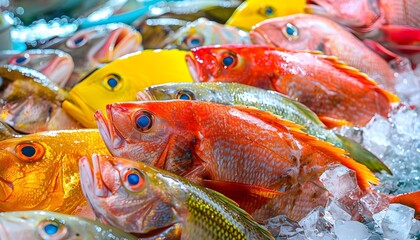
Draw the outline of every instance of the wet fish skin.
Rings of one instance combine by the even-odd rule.
[[[18,212],[4,212],[0,213],[0,238],[3,240],[30,239],[48,239],[52,238],[57,239],[87,239],[130,240],[135,240],[137,238],[119,229],[88,219],[70,215],[66,215],[48,211],[22,211]]]
[[[269,232],[251,219],[249,215],[229,199],[220,194],[198,186],[176,175],[157,168],[152,167],[140,162],[115,157],[108,155],[99,155],[93,154],[92,159],[93,168],[89,165],[89,161],[87,157],[80,159],[80,169],[83,192],[96,213],[97,217],[103,219],[110,224],[120,228],[127,232],[134,233],[140,238],[147,236],[151,238],[178,239],[274,239]],[[137,180],[132,178],[137,176]]]
[[[299,102],[295,101],[280,93],[237,83],[227,83],[208,82],[204,83],[172,83],[157,85],[145,88],[144,93],[139,91],[138,100],[168,100],[175,99],[194,100],[211,102],[229,105],[242,105],[255,107],[261,110],[270,112],[303,126],[303,131],[320,139],[331,143],[336,146],[349,152],[349,156],[368,167],[371,171],[376,172],[386,171],[391,174],[390,170],[381,160],[358,144],[349,139],[336,135],[333,131],[327,130],[325,126],[312,111]]]
[[[0,190],[0,211],[8,211],[43,210],[76,215],[91,216],[91,211],[84,198],[81,190],[79,178],[78,161],[81,157],[87,154],[98,153],[109,154],[97,129],[86,129],[84,130],[72,130],[50,131],[43,132],[26,135],[18,138],[7,139],[0,142]]]

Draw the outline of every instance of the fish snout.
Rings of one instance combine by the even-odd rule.
[[[97,61],[103,63],[109,62],[124,55],[137,51],[140,47],[142,39],[141,35],[136,30],[131,27],[127,26],[120,26],[112,31],[101,48],[94,56]]]
[[[73,71],[74,67],[74,62],[71,56],[69,54],[59,51],[62,53],[57,54],[57,56],[46,66],[40,71],[47,76],[53,82],[58,86],[62,88],[65,86]]]

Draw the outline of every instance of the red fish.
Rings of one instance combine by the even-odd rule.
[[[187,55],[186,59],[191,74],[195,81],[206,82],[236,82],[271,90],[275,90],[300,102],[315,112],[326,125],[331,127],[345,124],[359,126],[366,125],[376,113],[386,117],[391,109],[390,103],[399,101],[398,97],[381,88],[371,79],[354,68],[348,66],[334,57],[304,52],[281,51],[275,47],[243,45],[226,45],[224,46],[209,46],[197,48],[191,50],[193,57]]]
[[[394,90],[395,79],[394,72],[388,63],[377,54],[371,50],[361,41],[343,27],[329,19],[315,15],[307,14],[297,14],[289,16],[269,19],[259,23],[250,32],[250,36],[253,43],[258,44],[272,46],[284,50],[302,50],[321,51],[325,54],[335,56],[339,59],[367,74],[381,86],[390,91]]]
[[[171,101],[114,103],[107,106],[107,118],[98,110],[95,115],[99,130],[110,152],[115,156],[141,161],[172,172],[219,191],[238,202],[241,207],[254,214],[255,219],[262,220],[282,214],[287,214],[290,218],[299,219],[303,217],[316,206],[325,205],[329,195],[318,178],[331,164],[342,164],[355,171],[360,187],[367,192],[371,183],[375,184],[380,182],[366,167],[345,156],[343,150],[300,131],[300,126],[263,111],[239,106],[227,106],[214,103],[174,100]]]

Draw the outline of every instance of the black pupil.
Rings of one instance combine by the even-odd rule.
[[[21,149],[21,153],[27,157],[33,157],[31,156],[35,155],[36,151],[34,147],[30,146],[26,146]]]

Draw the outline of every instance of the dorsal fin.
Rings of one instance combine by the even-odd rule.
[[[345,73],[350,76],[356,79],[360,82],[364,84],[364,85],[371,86],[379,92],[380,92],[386,96],[389,102],[398,102],[400,101],[397,95],[394,94],[378,86],[378,84],[366,74],[361,72],[357,69],[348,65],[334,56],[324,55],[322,52],[318,51],[314,51],[302,50],[298,52],[304,52],[309,53],[315,56],[319,59],[321,59],[329,63],[335,68],[340,71]]]
[[[269,112],[262,111],[257,109],[253,107],[239,106],[231,106],[237,109],[247,113],[252,116],[256,117],[271,125],[272,126],[283,130],[288,129],[291,134],[297,139],[314,147],[332,157],[338,162],[350,169],[355,170],[359,186],[365,190],[370,189],[370,183],[376,185],[380,183],[380,180],[365,166],[357,162],[353,159],[347,156],[348,153],[344,150],[335,146],[328,142],[323,141],[300,130],[304,127],[293,122],[283,119],[280,117]]]

